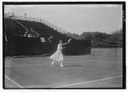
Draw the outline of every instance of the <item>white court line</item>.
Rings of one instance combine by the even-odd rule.
[[[98,61],[96,60],[87,60],[90,61]]]
[[[32,64],[20,65],[15,65],[13,66],[9,65],[11,66],[7,65],[6,64],[5,68],[16,67],[20,67],[24,66],[22,67],[29,66],[33,66],[38,65],[36,66],[40,65],[44,65],[48,63],[43,63],[41,64]],[[90,61],[98,61],[96,60],[87,60]],[[50,63],[50,65],[51,65],[51,64]]]
[[[7,79],[20,88],[25,88],[19,84],[5,75],[6,80]]]
[[[21,67],[24,66],[22,67],[27,66],[31,66],[38,65],[36,66],[40,65],[44,65],[44,63],[42,64],[32,64],[20,65],[9,66],[5,66],[5,68],[16,67]]]
[[[114,78],[123,77],[121,75],[119,76],[110,77],[106,78],[100,79],[89,81],[82,82],[70,84],[60,86],[56,87],[54,88],[57,88],[68,87],[73,86],[82,84],[86,84],[95,82],[99,81],[112,79]]]

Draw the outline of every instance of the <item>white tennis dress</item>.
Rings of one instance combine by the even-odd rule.
[[[57,50],[54,54],[50,56],[50,60],[51,59],[55,61],[62,61],[63,59],[62,48],[62,44],[58,44],[57,49]]]

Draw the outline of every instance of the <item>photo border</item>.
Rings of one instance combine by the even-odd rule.
[[[55,2],[12,2],[8,1],[10,2],[2,2],[2,11],[3,9],[2,14],[3,21],[2,19],[3,24],[2,27],[3,25],[3,36],[2,38],[4,39],[4,5],[81,5],[82,3],[82,5],[86,4],[84,5],[88,4],[86,5],[92,4],[90,5],[96,4],[100,4],[98,5],[103,4],[101,5],[105,4],[109,4],[112,5],[110,4],[122,5],[123,16],[125,17],[122,17],[122,18],[123,23],[122,21],[123,28],[123,56],[122,60],[123,58],[122,63],[123,61],[122,70],[123,75],[122,78],[122,88],[118,87],[120,88],[115,87],[117,88],[112,87],[114,88],[22,88],[25,89],[126,89],[126,5],[125,1],[108,1],[110,2],[105,1],[101,2],[102,1],[96,2],[91,2],[93,1],[87,2],[79,2],[73,1],[75,2],[71,1],[73,2],[57,2],[59,1]],[[3,42],[3,63],[2,61],[3,67],[3,89],[22,89],[20,88],[5,88],[4,84],[5,85],[4,79],[5,81],[5,70],[4,66],[5,68],[5,64],[4,61],[5,63],[4,52],[4,40]]]

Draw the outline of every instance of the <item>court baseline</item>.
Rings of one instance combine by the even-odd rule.
[[[82,82],[70,84],[60,86],[56,87],[54,88],[57,88],[68,87],[73,86],[82,84],[86,84],[96,82],[105,80],[109,80],[110,79],[122,77],[122,75],[118,75],[120,76],[109,77],[105,77],[107,78],[100,79],[89,81]]]

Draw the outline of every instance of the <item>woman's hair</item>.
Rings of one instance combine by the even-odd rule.
[[[61,40],[59,40],[59,43],[63,43],[63,41]]]

